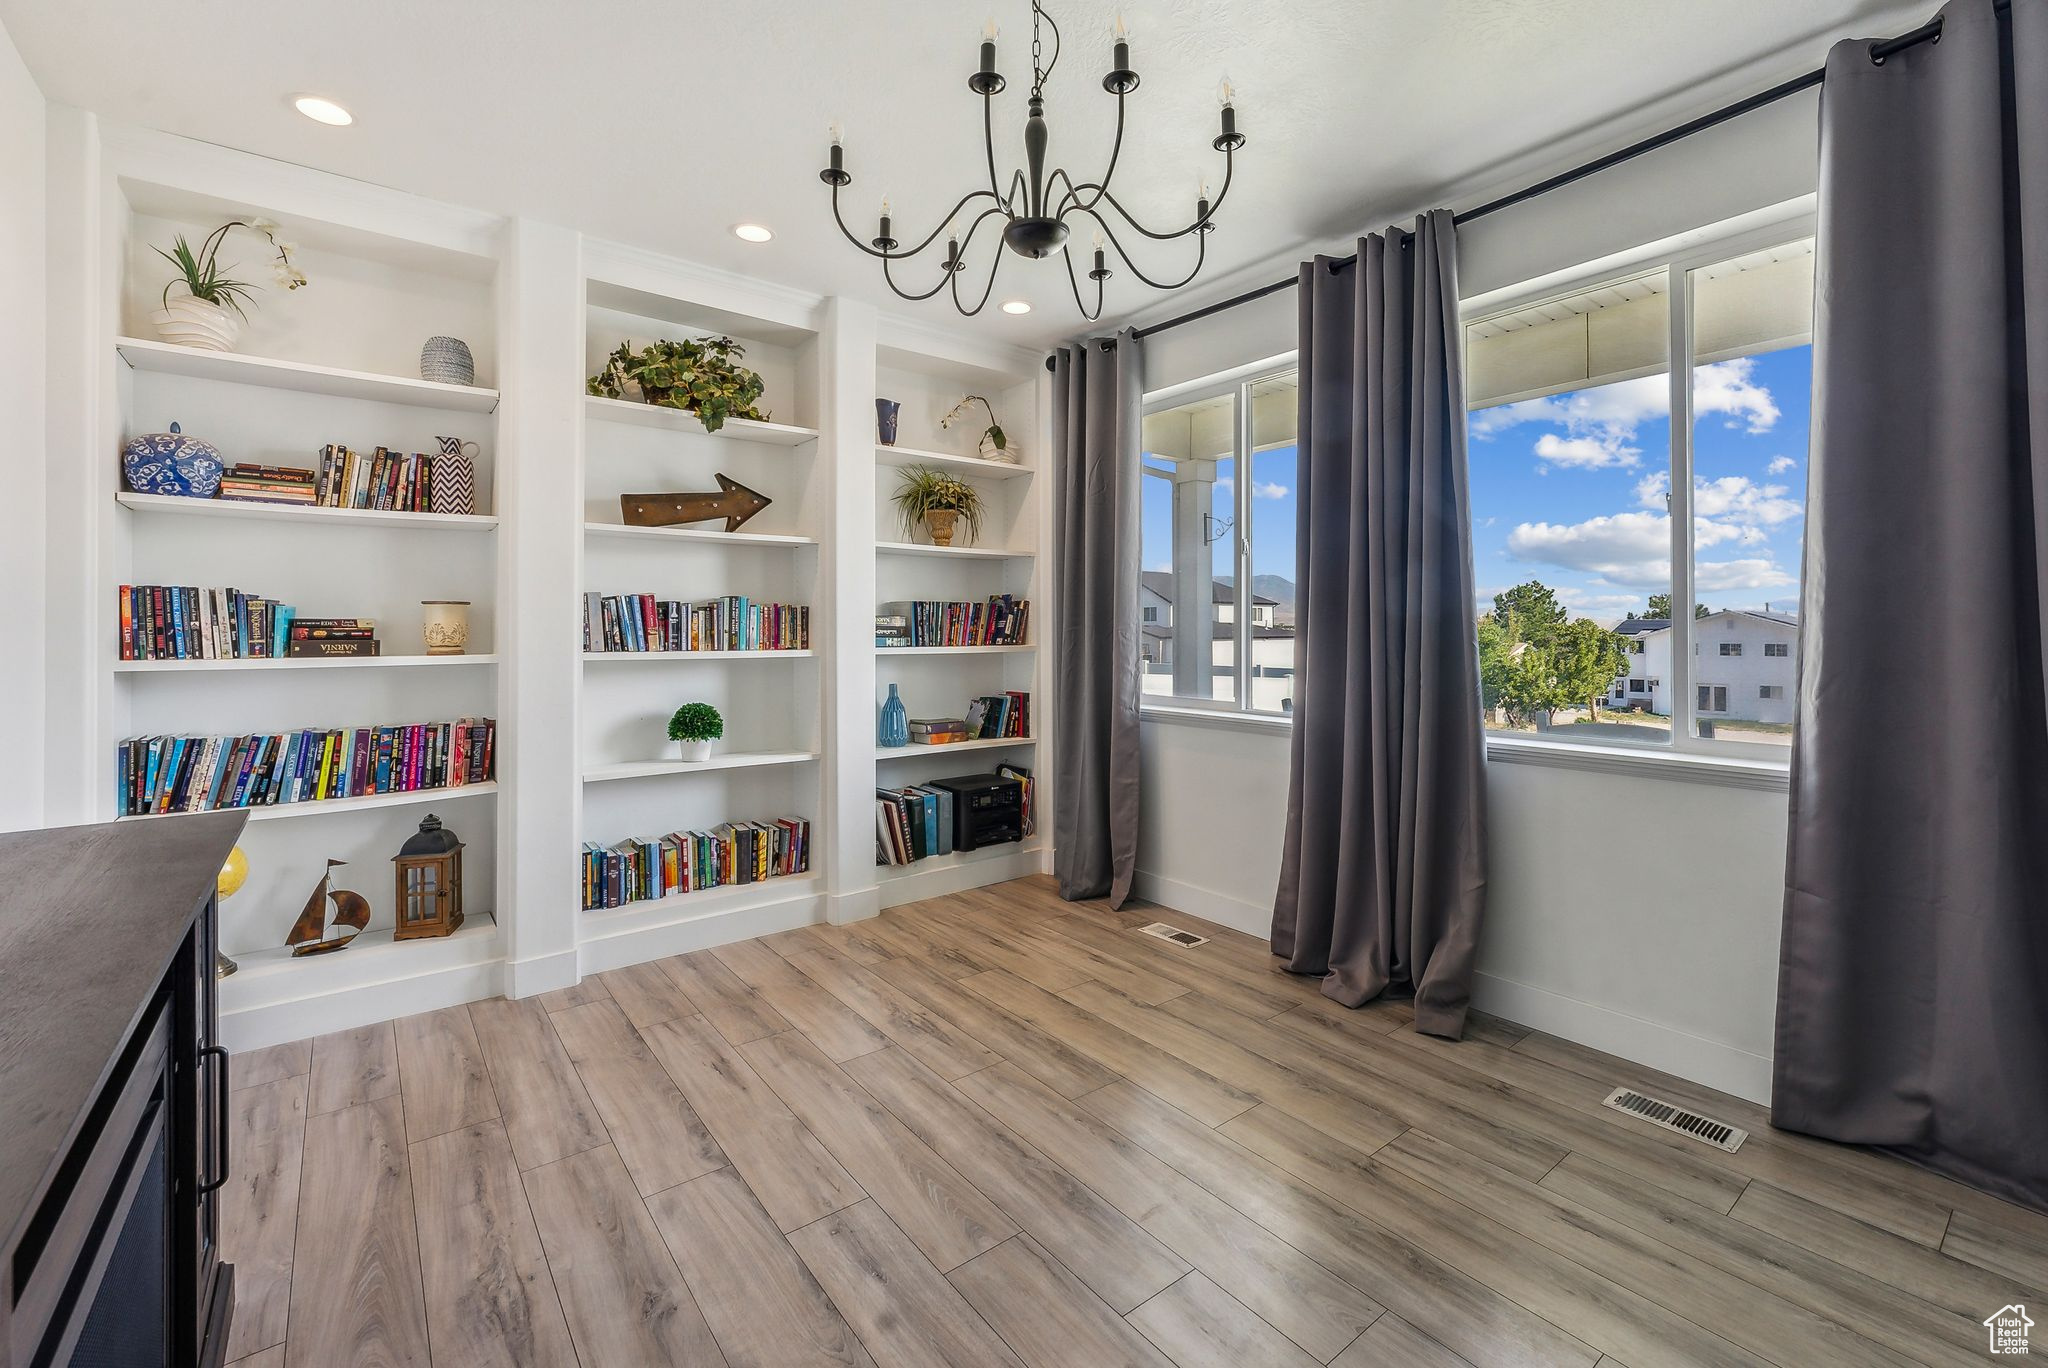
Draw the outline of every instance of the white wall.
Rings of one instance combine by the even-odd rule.
[[[0,453],[0,583],[0,643],[0,716],[6,719],[0,750],[7,757],[0,785],[0,831],[38,826],[42,819],[43,652],[45,583],[44,492],[46,483],[45,406],[45,101],[4,29],[0,27],[0,260],[9,263],[7,303],[0,310],[0,409],[11,437]]]
[[[1785,793],[1529,764],[1493,764],[1489,772],[1489,901],[1476,998],[1488,1010],[1758,1100],[1768,1096],[1786,814]],[[1475,221],[1459,232],[1461,293],[1468,299],[1815,192],[1817,99],[1805,94],[1526,204]],[[1289,774],[1287,734],[1152,720],[1144,725],[1139,889],[1144,896],[1260,934],[1269,930]],[[1149,340],[1146,381],[1155,390],[1295,349],[1296,294],[1286,291]],[[1412,216],[1413,206],[1390,206],[1370,227]],[[1456,208],[1488,197],[1452,192],[1439,201]],[[1285,275],[1284,261],[1262,274]]]

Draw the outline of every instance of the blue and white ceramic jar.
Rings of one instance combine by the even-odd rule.
[[[421,378],[427,381],[471,387],[475,380],[475,363],[469,347],[462,339],[446,336],[429,337],[423,346],[420,362]]]
[[[225,461],[218,450],[209,443],[183,435],[179,424],[173,421],[168,432],[147,434],[131,439],[123,449],[124,474],[130,489],[136,493],[213,499],[218,493]]]

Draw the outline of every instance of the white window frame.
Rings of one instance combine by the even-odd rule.
[[[1818,235],[1813,196],[1805,196],[1740,218],[1520,284],[1461,301],[1461,344],[1472,321],[1634,279],[1661,268],[1665,274],[1669,307],[1667,357],[1670,392],[1670,440],[1671,594],[1674,641],[1668,684],[1672,703],[1670,743],[1575,742],[1543,735],[1489,736],[1489,757],[1539,760],[1543,748],[1570,745],[1574,751],[1614,752],[1616,765],[1588,764],[1588,768],[1626,768],[1630,757],[1646,759],[1680,756],[1747,762],[1782,771],[1790,770],[1790,746],[1697,735],[1698,710],[1693,675],[1699,644],[1694,635],[1693,492],[1691,377],[1694,369],[1692,272],[1739,256]],[[1597,382],[1606,383],[1632,377],[1617,374]]]
[[[1178,713],[1214,714],[1268,725],[1291,726],[1290,713],[1253,709],[1251,705],[1253,611],[1249,602],[1252,544],[1252,482],[1248,473],[1252,446],[1250,389],[1255,385],[1298,370],[1298,352],[1289,352],[1144,395],[1142,412],[1146,416],[1212,397],[1234,396],[1232,572],[1235,600],[1232,617],[1234,698],[1228,699],[1146,694],[1141,698],[1141,711],[1166,716]],[[1174,623],[1176,652],[1184,647],[1181,623]],[[1141,479],[1167,476],[1141,464]],[[1213,666],[1213,637],[1201,643]]]

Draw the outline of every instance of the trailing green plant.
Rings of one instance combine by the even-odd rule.
[[[744,354],[744,345],[727,336],[677,341],[661,340],[636,350],[626,341],[607,357],[605,368],[586,382],[589,395],[625,399],[628,384],[636,386],[645,402],[695,413],[708,432],[717,432],[730,417],[766,422],[767,415],[754,407],[765,389],[761,375],[737,363]]]
[[[195,253],[182,233],[175,240],[173,249],[151,248],[176,268],[179,274],[165,285],[159,303],[167,308],[170,291],[181,283],[191,296],[233,311],[246,320],[245,302],[253,303],[252,294],[262,287],[221,274],[218,254],[227,234],[237,227],[260,233],[269,241],[275,253],[272,265],[274,281],[288,290],[297,290],[309,282],[290,257],[297,246],[277,239],[277,224],[267,219],[229,221],[209,234]]]
[[[692,702],[678,708],[668,723],[667,734],[670,741],[685,742],[701,742],[722,739],[724,729],[722,716],[717,709],[708,703]]]
[[[916,528],[933,511],[952,511],[965,523],[972,540],[979,540],[984,507],[981,495],[975,486],[943,471],[926,466],[913,466],[902,469],[901,482],[892,500],[898,510],[907,537],[914,535]]]
[[[952,423],[959,420],[970,404],[980,403],[989,416],[989,424],[982,435],[999,451],[1006,451],[1008,446],[1007,436],[997,420],[989,401],[978,395],[967,395],[940,421],[942,429],[951,427]]]

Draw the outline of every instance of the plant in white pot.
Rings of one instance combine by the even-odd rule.
[[[967,395],[940,421],[942,429],[950,427],[965,416],[970,405],[979,403],[988,415],[989,422],[981,434],[978,445],[979,455],[985,459],[1010,464],[1019,463],[1019,454],[997,419],[988,400],[981,395]]]
[[[292,260],[293,244],[277,239],[277,225],[267,219],[229,221],[206,236],[196,253],[182,234],[176,238],[173,249],[151,248],[176,268],[178,274],[165,285],[154,321],[160,336],[175,344],[217,351],[231,351],[247,318],[245,306],[260,287],[222,274],[218,256],[228,233],[236,227],[263,234],[274,250],[273,280],[288,291],[302,288],[308,280]]]
[[[679,707],[669,721],[667,732],[669,739],[678,744],[679,758],[687,762],[703,762],[711,759],[712,742],[723,737],[723,716],[710,703],[692,702]]]

